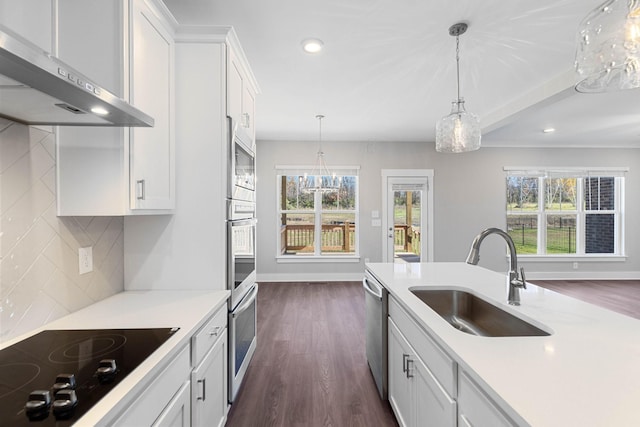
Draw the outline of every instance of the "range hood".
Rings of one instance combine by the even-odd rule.
[[[101,126],[122,127],[150,127],[154,125],[154,119],[94,82],[71,67],[4,27],[0,26],[0,116],[18,122],[29,125]]]

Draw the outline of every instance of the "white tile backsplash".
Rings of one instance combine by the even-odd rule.
[[[57,217],[55,189],[55,136],[50,127],[29,127],[0,118],[0,343],[123,290],[124,286],[123,221],[122,217]],[[94,271],[83,275],[78,274],[78,247],[92,246]]]

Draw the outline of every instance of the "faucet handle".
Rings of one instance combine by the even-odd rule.
[[[520,271],[520,279],[522,283],[522,286],[525,290],[526,288],[526,279],[523,266],[522,268],[521,266]]]

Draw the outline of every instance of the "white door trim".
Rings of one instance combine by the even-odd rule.
[[[381,173],[382,177],[382,208],[382,232],[381,236],[382,246],[382,262],[393,262],[393,259],[389,260],[387,247],[388,239],[387,235],[389,226],[389,221],[394,219],[388,219],[388,207],[387,205],[389,196],[388,187],[390,178],[427,178],[427,191],[422,203],[426,203],[426,228],[427,232],[426,251],[426,257],[421,259],[422,262],[433,262],[434,258],[434,222],[433,191],[434,171],[431,169],[382,169]],[[423,241],[423,248],[425,247]]]

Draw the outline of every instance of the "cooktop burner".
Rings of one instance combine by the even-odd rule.
[[[4,349],[0,350],[0,426],[70,426],[76,421],[169,338],[179,328],[155,328],[151,329],[58,330],[46,330]]]

